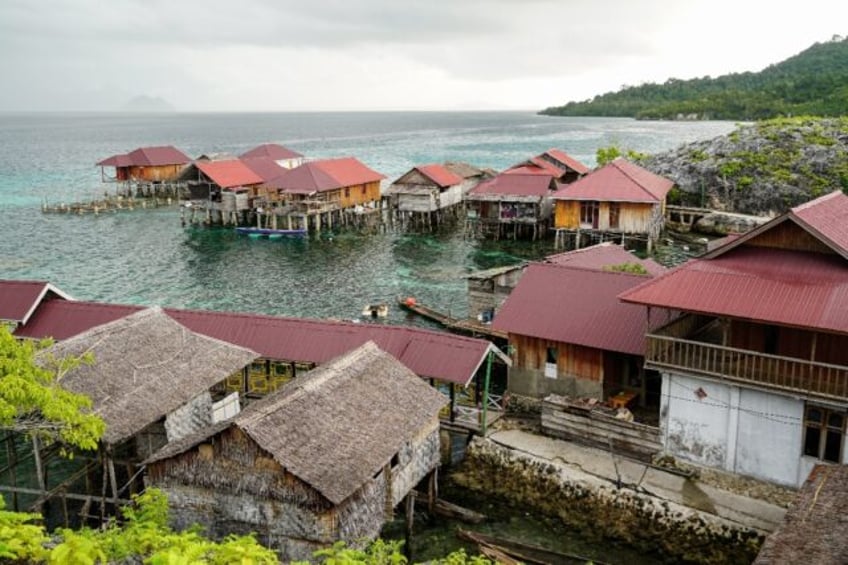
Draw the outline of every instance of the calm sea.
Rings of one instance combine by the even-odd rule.
[[[90,216],[42,215],[40,203],[91,199],[112,187],[101,183],[97,160],[142,146],[173,144],[191,156],[214,152],[240,153],[260,143],[278,142],[313,158],[353,155],[393,180],[416,164],[456,160],[499,170],[551,147],[561,148],[591,166],[597,148],[614,144],[643,152],[657,152],[687,142],[727,133],[735,127],[731,122],[643,122],[624,119],[542,117],[529,112],[403,113],[273,113],[132,115],[128,114],[0,114],[0,278],[49,280],[76,298],[136,304],[216,309],[311,317],[358,318],[364,305],[410,295],[459,316],[466,311],[464,273],[538,257],[550,251],[550,244],[466,242],[461,233],[448,231],[430,236],[415,235],[338,233],[301,240],[267,241],[238,237],[228,229],[181,228],[176,208]],[[392,308],[389,322],[407,323],[402,313]]]

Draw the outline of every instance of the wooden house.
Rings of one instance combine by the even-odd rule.
[[[239,158],[245,160],[258,158],[263,159],[269,159],[275,162],[279,166],[285,169],[292,169],[303,164],[304,156],[297,152],[278,144],[273,144],[269,143],[260,145],[240,155]]]
[[[181,176],[186,182],[188,189],[188,201],[192,214],[192,224],[199,213],[207,224],[218,223],[238,225],[246,222],[248,212],[251,208],[251,192],[264,183],[264,179],[242,160],[213,160],[211,161],[194,161]]]
[[[358,218],[372,217],[380,213],[381,193],[381,182],[385,176],[371,169],[353,157],[310,161],[286,172],[267,184],[270,190],[278,193],[285,206],[276,211],[271,221],[282,222],[285,229],[300,228],[321,230],[322,225],[329,227],[340,224],[352,223]]]
[[[674,456],[699,464],[790,486],[800,486],[816,463],[848,463],[846,432],[848,414],[848,196],[837,191],[800,206],[702,256],[622,294],[620,299],[646,307],[649,317],[665,324],[647,334],[645,367],[662,373],[661,425],[665,449]],[[680,317],[655,316],[656,307],[681,313]]]
[[[369,342],[255,402],[231,420],[171,444],[147,461],[147,483],[159,487],[168,494],[172,521],[179,530],[200,523],[214,537],[255,532],[260,542],[277,551],[283,560],[310,559],[313,552],[341,540],[358,547],[377,537],[384,523],[392,517],[393,510],[427,475],[434,477],[439,464],[439,412],[448,400],[423,382],[404,365]]]
[[[553,208],[551,197],[558,188],[556,180],[549,174],[528,173],[516,170],[508,173],[502,173],[491,179],[482,182],[468,192],[465,198],[466,208],[466,232],[474,235],[498,239],[506,237],[527,237],[535,239],[543,237],[549,227]]]
[[[191,159],[179,150],[172,146],[141,147],[126,154],[116,154],[97,163],[101,168],[101,179],[105,182],[114,182],[121,183],[124,190],[129,191],[135,188],[137,192],[146,192],[150,194],[157,194],[161,189],[170,187]],[[106,167],[115,169],[114,177],[106,174]]]
[[[414,167],[394,181],[386,191],[384,195],[393,218],[403,226],[415,225],[431,227],[439,225],[443,220],[456,216],[461,209],[464,195],[481,181],[484,175],[480,170],[461,163],[447,163],[422,165]]]
[[[622,242],[626,239],[644,241],[649,251],[663,229],[666,197],[673,184],[671,180],[659,176],[622,158],[619,158],[572,183],[563,186],[552,196],[555,202],[554,227],[557,231],[557,245],[573,236],[575,247],[580,247],[582,237],[588,237],[590,241],[612,239]]]
[[[634,305],[620,302],[617,297],[621,292],[644,283],[651,276],[547,263],[531,263],[514,289],[495,316],[493,327],[508,333],[513,363],[509,370],[508,389],[510,393],[539,398],[552,394],[576,397],[591,397],[604,400],[623,392],[628,393],[628,398],[642,403],[658,401],[659,381],[642,370],[645,346],[646,312]]]
[[[41,446],[37,440],[32,441],[35,471],[10,473],[10,483],[3,489],[16,495],[37,497],[31,505],[39,507],[52,498],[60,501],[66,524],[77,513],[90,518],[98,512],[101,519],[110,514],[115,502],[127,500],[142,487],[138,471],[140,462],[167,443],[212,424],[216,407],[236,403],[229,412],[238,411],[237,397],[228,399],[214,396],[212,391],[233,373],[240,371],[258,356],[252,351],[192,332],[158,308],[148,308],[92,328],[61,341],[39,355],[38,362],[92,353],[95,361],[72,368],[60,377],[59,383],[65,390],[89,396],[93,409],[106,423],[99,453],[78,452],[73,459],[74,468],[63,473],[48,475],[46,470],[58,456],[58,450]],[[12,453],[11,462],[28,460]]]
[[[589,168],[578,160],[563,151],[552,148],[539,155],[517,164],[506,171],[519,171],[532,173],[549,174],[562,184],[569,184],[579,179],[589,172]]]

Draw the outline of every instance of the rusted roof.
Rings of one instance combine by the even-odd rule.
[[[247,159],[260,157],[263,158],[269,158],[273,160],[285,160],[301,158],[304,156],[297,152],[278,144],[269,143],[260,145],[240,155],[240,159]]]
[[[147,166],[180,165],[188,163],[191,159],[182,152],[174,147],[170,146],[159,146],[138,148],[125,155],[114,155],[97,163],[97,165],[102,166],[127,167],[128,166]]]
[[[504,173],[481,183],[469,191],[468,196],[500,195],[509,196],[534,196],[545,197],[551,194],[550,188],[555,182],[549,174],[522,174],[513,172],[509,174]]]
[[[694,259],[636,288],[623,293],[621,297],[624,301],[685,311],[737,318],[767,323],[836,332],[848,333],[848,265],[843,257],[832,255],[761,247],[741,246],[711,259]]]
[[[599,270],[603,270],[608,267],[628,263],[642,265],[650,275],[655,276],[666,272],[667,268],[650,259],[642,259],[612,242],[604,242],[585,248],[561,253],[548,256],[543,260],[547,263]]]
[[[269,157],[256,157],[246,158],[242,157],[240,160],[252,171],[260,177],[264,182],[268,182],[286,172],[286,169],[278,164],[275,160]]]
[[[647,313],[644,308],[619,301],[617,295],[648,280],[648,276],[577,268],[551,264],[531,263],[514,289],[495,316],[493,327],[506,333],[528,336],[599,349],[636,355],[644,355]]]
[[[72,300],[71,297],[49,283],[44,281],[20,280],[0,280],[0,320],[22,324],[26,324],[30,318],[45,298],[57,298],[65,300]]]
[[[217,185],[225,189],[259,184],[263,182],[262,178],[243,162],[239,160],[232,160],[230,161],[199,161],[195,162],[195,166]]]
[[[269,186],[291,193],[308,194],[374,182],[382,180],[385,176],[369,168],[354,157],[310,161],[286,172],[269,182]]]
[[[817,464],[800,490],[777,530],[767,537],[754,563],[760,565],[799,563],[838,564],[848,563],[848,536],[845,531],[848,526],[848,516],[845,511],[848,506],[848,466]]]
[[[656,203],[662,201],[673,185],[673,181],[657,175],[622,158],[619,158],[570,184],[563,186],[553,195],[553,199],[570,200],[585,200]]]
[[[487,341],[429,330],[398,326],[338,322],[238,313],[166,309],[167,314],[193,331],[256,351],[264,358],[320,364],[372,340],[420,376],[458,383],[464,385],[470,381],[490,351],[498,351]],[[28,323],[14,332],[18,337],[37,338],[52,337],[57,340],[63,340],[98,325],[116,320],[142,309],[136,306],[74,301],[49,301],[42,305]]]
[[[564,152],[558,149],[551,148],[542,155],[548,155],[566,167],[580,174],[584,174],[588,173],[590,169],[584,164],[575,158]]]
[[[442,165],[438,164],[429,164],[414,167],[425,176],[429,178],[438,186],[443,188],[460,184],[463,182],[463,178],[452,172]]]

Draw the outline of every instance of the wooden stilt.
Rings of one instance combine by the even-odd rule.
[[[428,484],[428,513],[432,516],[435,511],[435,505],[438,498],[438,466],[430,474]]]
[[[43,494],[47,491],[41,456],[40,447],[40,443],[37,437],[33,436],[32,441],[35,469],[38,488]],[[38,504],[34,510],[37,512],[41,512],[43,507],[42,504]]]
[[[405,501],[405,543],[404,547],[405,553],[411,563],[413,559],[412,554],[413,524],[414,526],[414,508],[415,498],[414,491],[410,491],[406,496]]]

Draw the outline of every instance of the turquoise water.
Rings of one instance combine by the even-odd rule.
[[[646,152],[656,152],[685,142],[728,133],[735,125],[728,122],[640,122],[626,119],[545,117],[523,112],[418,113],[181,114],[165,115],[80,114],[0,114],[0,207],[3,217],[0,241],[0,278],[32,278],[49,280],[76,298],[138,304],[217,309],[312,317],[357,318],[365,304],[411,295],[458,316],[466,313],[464,273],[539,257],[551,251],[551,243],[473,242],[453,230],[431,235],[337,233],[299,240],[252,240],[223,229],[181,228],[177,209],[140,210],[96,216],[42,215],[39,208],[42,202],[68,202],[100,196],[110,186],[101,184],[97,160],[141,146],[173,144],[191,156],[212,152],[240,153],[260,143],[279,142],[312,158],[353,155],[393,180],[415,164],[456,159],[499,170],[554,146],[593,166],[596,148],[613,144]],[[389,323],[411,323],[398,309],[390,309]]]

